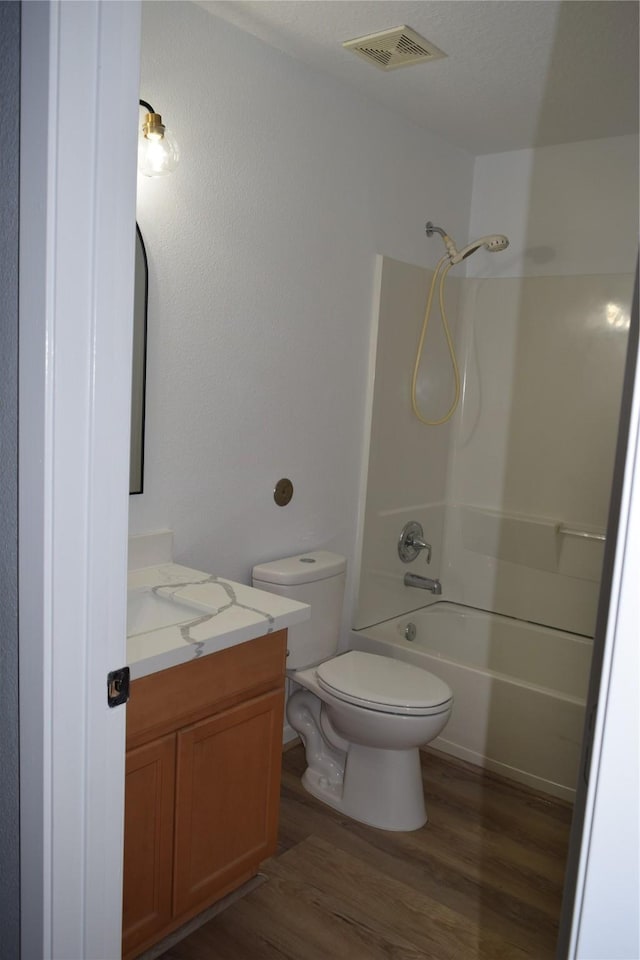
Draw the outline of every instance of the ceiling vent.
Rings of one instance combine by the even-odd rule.
[[[400,67],[446,57],[447,55],[407,26],[401,26],[344,42],[343,47],[353,51],[380,69],[387,71]]]

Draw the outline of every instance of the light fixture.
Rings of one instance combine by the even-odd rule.
[[[163,176],[173,172],[176,168],[179,160],[179,150],[176,140],[163,124],[161,115],[157,113],[147,101],[139,100],[140,105],[146,109],[147,113],[141,131],[142,135],[139,140],[138,159],[138,170],[147,177]]]

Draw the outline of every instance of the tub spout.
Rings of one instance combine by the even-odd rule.
[[[406,573],[404,577],[404,586],[414,587],[427,590],[436,595],[441,595],[442,589],[439,579],[434,579],[423,577],[413,573]]]

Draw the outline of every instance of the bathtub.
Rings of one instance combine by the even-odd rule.
[[[430,746],[570,802],[575,797],[592,647],[591,639],[447,602],[440,602],[378,625],[351,631],[351,648],[407,660],[435,674],[448,683],[454,694],[454,710],[446,729]],[[406,639],[408,624],[415,625],[415,640]]]

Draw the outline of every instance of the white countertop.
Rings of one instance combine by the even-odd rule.
[[[127,660],[133,680],[310,619],[310,606],[284,597],[172,563],[164,563],[130,571],[128,577],[128,595]]]

